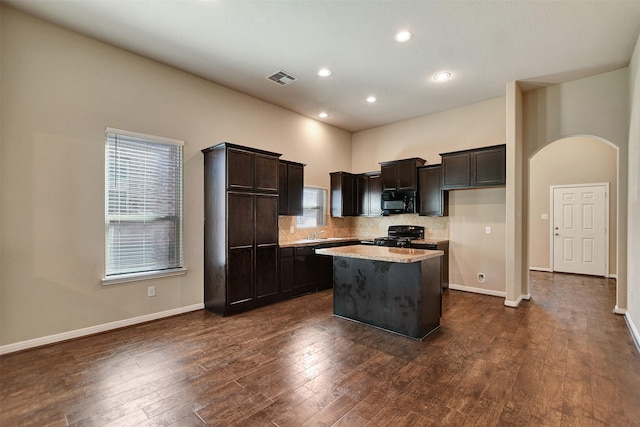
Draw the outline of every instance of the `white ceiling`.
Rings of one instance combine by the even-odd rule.
[[[627,66],[640,30],[640,1],[532,1],[500,1],[298,0],[3,0],[14,7],[114,45],[349,131],[357,131],[458,107],[504,95],[506,81],[527,81],[527,87],[554,84]],[[264,77],[281,69],[296,77],[296,82],[280,87]],[[392,38],[400,29],[410,30],[415,36],[403,45]],[[454,77],[446,82],[435,82],[431,76],[442,69],[452,72]],[[328,78],[317,77],[316,72],[323,67],[329,67],[334,73]],[[378,97],[378,103],[369,104],[364,100],[369,94]],[[330,113],[327,119],[316,118],[320,110]]]

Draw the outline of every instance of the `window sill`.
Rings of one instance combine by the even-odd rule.
[[[108,285],[132,282],[152,279],[164,277],[168,277],[182,275],[186,274],[187,270],[183,268],[176,269],[136,273],[115,275],[101,279],[101,285]]]

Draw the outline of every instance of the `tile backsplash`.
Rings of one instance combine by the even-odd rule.
[[[386,236],[389,225],[417,225],[425,227],[425,238],[442,239],[449,239],[449,217],[427,217],[414,214],[397,215],[374,217],[351,217],[339,218],[327,216],[327,226],[314,228],[297,228],[295,216],[279,216],[279,242],[287,242],[304,239],[315,231],[322,231],[321,237],[349,237],[353,236],[364,237],[375,237]],[[292,225],[294,232],[290,233]]]

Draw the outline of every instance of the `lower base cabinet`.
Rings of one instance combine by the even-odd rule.
[[[353,242],[343,242],[332,244],[325,244],[297,247],[280,247],[280,294],[282,299],[286,299],[318,291],[332,288],[333,284],[333,269],[332,256],[315,255],[315,249],[336,246],[344,246],[354,244],[359,244],[358,240]]]
[[[411,248],[443,251],[445,255],[440,258],[442,263],[441,268],[441,276],[442,288],[445,289],[449,288],[449,243],[429,244],[411,244]]]

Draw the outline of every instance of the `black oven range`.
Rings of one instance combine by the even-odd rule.
[[[383,237],[378,237],[373,240],[373,244],[378,246],[397,247],[406,247],[410,246],[410,241],[415,240],[424,239],[424,227],[411,225],[392,225],[388,227],[388,235]]]

